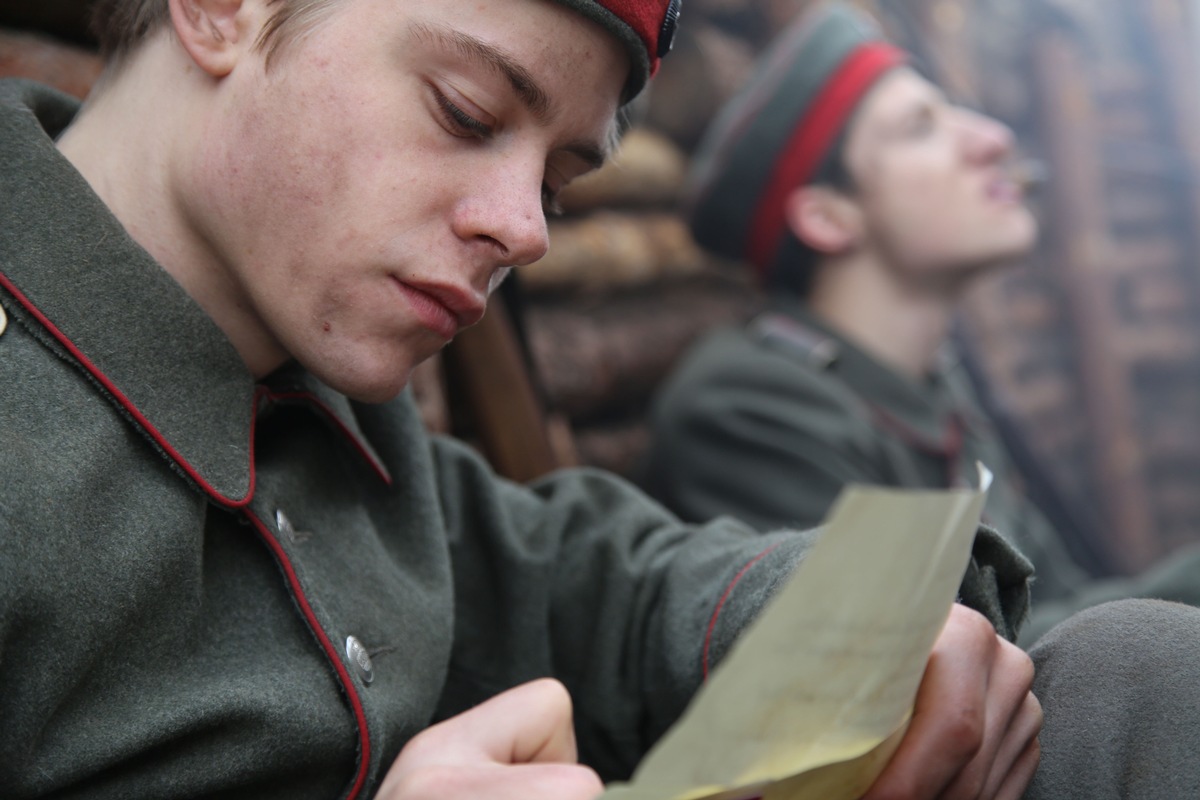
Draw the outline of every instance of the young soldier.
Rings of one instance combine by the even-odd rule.
[[[707,651],[716,659],[805,552],[812,534],[780,533],[765,540],[736,523],[688,528],[624,484],[596,472],[569,472],[527,488],[499,480],[464,446],[425,434],[404,386],[410,369],[478,316],[504,270],[537,259],[547,247],[542,204],[609,153],[619,106],[637,93],[670,43],[677,3],[594,0],[103,0],[97,11],[110,66],[83,110],[46,89],[18,81],[0,87],[0,632],[0,797],[503,798],[581,800],[599,793],[597,774],[575,763],[575,734],[586,761],[608,775],[625,775],[699,685]],[[1038,762],[1040,710],[1030,688],[1031,660],[994,632],[1021,617],[1025,575],[1018,569],[1002,587],[985,552],[1004,546],[984,533],[963,589],[992,619],[957,605],[931,656],[907,736],[870,797],[1018,797]],[[1137,640],[1105,628],[1117,619],[1153,634],[1178,611],[1165,606],[1131,606],[1077,625],[1045,673],[1068,743],[1101,741],[1071,726],[1072,702],[1092,708],[1094,695],[1071,688],[1081,670],[1117,686]],[[1147,746],[1168,762],[1187,732],[1168,727],[1165,744],[1147,730],[1047,762],[1048,797],[1083,769],[1113,787]],[[1134,719],[1152,720],[1179,693],[1123,691]],[[1177,786],[1188,770],[1140,770],[1156,787]],[[1156,635],[1157,670],[1185,677]],[[1175,709],[1166,725],[1187,726],[1195,716]]]
[[[1033,618],[1021,637],[1026,644],[1079,608],[1120,597],[1148,596],[1200,604],[1200,550],[1194,550],[1135,580],[1094,581],[1073,561],[1057,531],[1014,487],[1009,457],[974,400],[960,367],[945,357],[952,319],[963,293],[981,276],[1028,253],[1037,231],[1019,186],[1007,171],[1013,148],[1011,132],[996,121],[952,104],[849,7],[834,4],[816,9],[795,23],[711,131],[697,156],[691,222],[699,241],[718,253],[750,262],[768,288],[775,307],[743,330],[722,330],[699,344],[667,384],[654,411],[655,437],[648,474],[651,491],[687,520],[730,514],[764,529],[818,525],[848,482],[935,488],[973,479],[975,462],[982,461],[997,473],[984,518],[1014,541],[1035,567]]]

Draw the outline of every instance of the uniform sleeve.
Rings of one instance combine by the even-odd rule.
[[[1081,584],[1074,593],[1052,601],[1035,603],[1028,625],[1022,629],[1019,644],[1026,647],[1032,646],[1043,634],[1078,611],[1113,600],[1132,598],[1161,599],[1200,607],[1200,545],[1193,545],[1169,556],[1139,575],[1093,580]]]
[[[721,514],[732,515],[763,531],[788,526],[809,527],[820,523],[846,483],[894,484],[894,477],[886,474],[888,460],[866,418],[857,412],[858,404],[834,379],[805,369],[780,353],[753,347],[736,333],[717,335],[686,360],[659,397],[653,414],[654,440],[644,475],[648,491],[686,519],[706,520]]]
[[[592,470],[566,471],[525,488],[497,478],[476,455],[451,440],[435,440],[434,450],[441,503],[451,541],[456,603],[453,656],[439,716],[455,714],[512,685],[541,676],[557,676],[573,692],[581,756],[607,779],[626,777],[652,743],[675,721],[707,672],[806,553],[816,533],[778,533],[764,536],[726,519],[702,527],[686,526],[626,482]]]

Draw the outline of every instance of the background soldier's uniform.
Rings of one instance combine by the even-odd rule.
[[[1020,638],[1025,645],[1079,608],[1120,597],[1157,597],[1200,605],[1200,549],[1191,549],[1158,568],[1135,578],[1094,580],[1074,562],[1054,528],[1020,492],[1009,459],[974,400],[966,377],[952,357],[924,382],[915,381],[884,366],[808,313],[799,301],[778,298],[773,309],[744,328],[716,331],[689,354],[663,390],[654,409],[655,441],[651,449],[646,476],[648,490],[687,520],[705,520],[724,514],[744,519],[762,530],[819,525],[845,484],[860,483],[912,488],[937,488],[975,483],[975,462],[982,461],[995,475],[983,520],[1011,539],[1034,565],[1032,619]]]

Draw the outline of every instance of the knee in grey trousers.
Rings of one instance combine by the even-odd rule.
[[[1034,692],[1043,706],[1045,721],[1041,737],[1042,760],[1025,800],[1102,800],[1124,798],[1175,800],[1200,797],[1200,608],[1153,600],[1124,600],[1084,610],[1051,630],[1029,650],[1036,667]]]

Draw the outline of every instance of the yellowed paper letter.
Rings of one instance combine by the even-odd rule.
[[[850,486],[838,500],[815,547],[754,624],[746,631],[679,721],[642,762],[630,784],[609,788],[604,800],[739,800],[761,796],[768,800],[855,800],[872,784],[902,738],[928,655],[949,613],[965,569],[991,475],[980,466],[980,490],[912,491]]]

